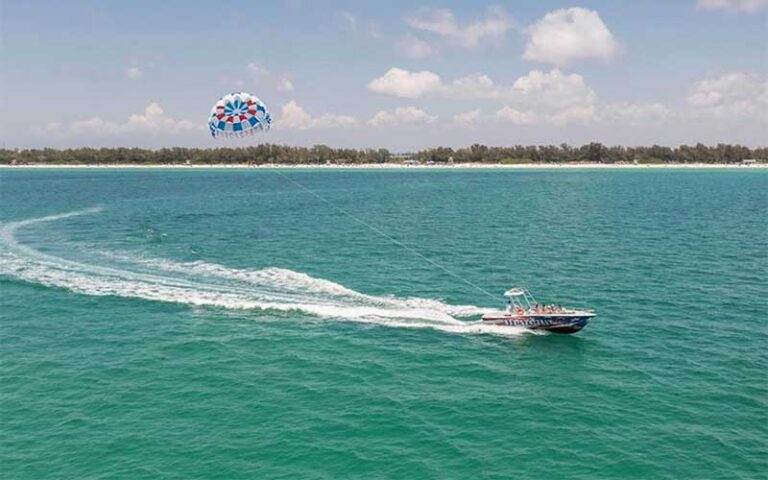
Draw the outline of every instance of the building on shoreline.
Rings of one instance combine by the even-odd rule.
[[[405,165],[419,165],[420,163],[416,158],[416,154],[408,152],[406,153],[395,153],[390,155],[390,161],[396,163],[401,163]]]

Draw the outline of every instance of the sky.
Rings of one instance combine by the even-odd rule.
[[[558,0],[459,1],[223,0],[216,1],[0,0],[0,140],[6,148],[79,147],[196,147],[247,146],[263,142],[408,151],[437,146],[558,144],[659,145],[737,143],[755,147],[768,145],[768,0],[586,0],[576,3]],[[246,91],[263,99],[275,120],[269,133],[244,139],[213,140],[205,127],[211,107],[225,93]]]

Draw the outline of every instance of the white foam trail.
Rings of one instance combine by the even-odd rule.
[[[451,305],[431,299],[365,295],[333,282],[282,268],[240,269],[204,262],[177,262],[161,259],[136,258],[130,255],[103,252],[102,257],[112,259],[113,266],[67,259],[41,252],[18,241],[16,234],[19,229],[36,224],[57,221],[97,212],[101,209],[88,209],[67,213],[6,223],[0,227],[0,241],[4,247],[0,257],[0,275],[6,275],[31,283],[60,288],[87,295],[112,296],[234,309],[253,309],[287,311],[301,311],[321,318],[361,322],[403,328],[431,328],[453,333],[490,333],[502,335],[518,335],[527,330],[484,325],[455,319],[484,313],[489,309],[468,305]]]

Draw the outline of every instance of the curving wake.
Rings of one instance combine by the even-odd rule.
[[[111,252],[92,253],[89,262],[72,260],[41,252],[19,241],[16,234],[19,230],[32,225],[58,221],[77,216],[97,213],[101,209],[96,208],[7,223],[0,226],[0,242],[3,248],[0,258],[0,275],[36,284],[60,288],[85,295],[112,296],[233,309],[297,311],[325,319],[371,323],[385,326],[409,328],[429,328],[458,333],[490,333],[504,335],[518,335],[528,330],[480,324],[456,319],[485,313],[489,309],[468,305],[451,305],[431,299],[365,295],[333,282],[282,268],[238,269],[200,261],[183,263],[160,259],[149,259]]]

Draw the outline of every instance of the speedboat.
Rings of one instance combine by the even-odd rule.
[[[519,327],[535,330],[545,330],[557,333],[569,334],[580,331],[595,315],[593,310],[567,308],[559,305],[543,305],[538,303],[526,288],[516,287],[508,290],[503,294],[507,299],[507,307],[505,311],[485,313],[480,321],[484,324]]]

